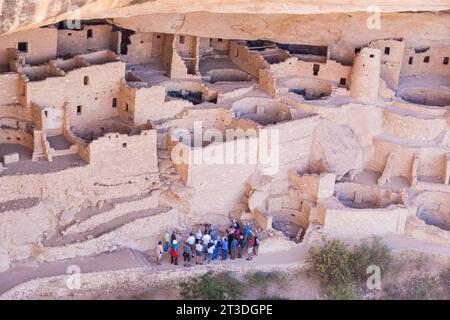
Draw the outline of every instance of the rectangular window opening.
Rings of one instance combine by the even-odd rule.
[[[93,38],[93,30],[92,29],[88,29],[87,32],[87,38]]]
[[[77,111],[77,115],[81,115],[82,111],[82,106],[80,105],[76,107]]]
[[[340,85],[342,86],[346,86],[346,78],[340,78]]]
[[[430,56],[425,56],[424,59],[424,63],[429,63],[430,61]]]
[[[116,108],[117,106],[117,98],[113,98],[112,103],[112,108]]]
[[[384,53],[387,55],[391,54],[390,53],[390,47],[385,47]]]
[[[18,46],[17,47],[18,51],[23,52],[28,52],[28,42],[18,42]]]
[[[314,64],[313,67],[313,74],[314,76],[318,76],[319,71],[320,69],[320,65],[316,64]]]
[[[413,57],[409,57],[409,59],[408,64],[411,65],[413,64],[414,58]]]
[[[179,37],[179,43],[181,44],[185,44],[185,36],[181,35]]]
[[[84,76],[84,84],[85,86],[89,84],[89,76]]]
[[[449,63],[449,57],[444,57],[443,63],[444,65],[448,65]]]

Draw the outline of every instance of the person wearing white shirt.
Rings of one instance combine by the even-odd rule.
[[[196,234],[195,235],[196,240],[201,240],[202,239],[202,235],[203,235],[201,231],[202,230],[198,230]]]
[[[191,254],[193,258],[195,255],[195,244],[196,240],[194,234],[192,233],[190,233],[190,235],[187,239],[186,241],[188,246],[189,246],[191,250]]]
[[[211,236],[208,234],[206,234],[202,237],[203,245],[206,246],[210,243],[211,239]]]

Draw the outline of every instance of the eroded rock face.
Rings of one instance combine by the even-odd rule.
[[[378,0],[369,2],[358,0],[319,0],[297,1],[284,1],[281,6],[279,0],[249,1],[228,1],[220,0],[208,1],[186,0],[181,2],[176,0],[99,0],[94,1],[82,0],[73,1],[69,0],[0,0],[0,33],[10,32],[16,30],[44,25],[67,19],[87,19],[132,17],[153,14],[157,14],[171,20],[169,27],[182,28],[186,21],[196,16],[191,13],[219,14],[220,19],[214,19],[215,24],[221,26],[223,22],[232,17],[240,19],[241,23],[253,23],[256,30],[267,33],[268,36],[276,31],[269,24],[264,28],[259,28],[260,23],[266,24],[263,15],[286,15],[294,13],[298,15],[327,13],[384,12],[405,12],[442,11],[450,9],[450,3],[446,0],[425,1],[421,0],[411,0],[405,5],[404,1],[392,0]],[[291,18],[279,20],[284,29],[289,29]],[[230,30],[237,31],[241,30],[239,25],[233,24]],[[152,19],[145,19],[147,24],[152,25]],[[244,17],[237,14],[249,14],[253,17]],[[201,24],[206,31],[205,25]]]
[[[311,157],[310,161],[311,171],[316,172],[334,172],[337,176],[342,176],[351,171],[358,171],[362,169],[363,165],[363,150],[358,140],[350,128],[346,126],[339,126],[327,120],[323,120],[318,126],[314,133],[311,149]]]
[[[11,264],[10,258],[8,254],[5,250],[0,247],[0,272],[3,272],[9,269],[10,267],[10,262]]]

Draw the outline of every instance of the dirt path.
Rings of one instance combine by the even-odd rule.
[[[102,271],[109,271],[118,270],[141,267],[147,267],[154,270],[154,268],[143,256],[140,252],[130,249],[122,249],[108,253],[103,253],[95,256],[66,260],[31,265],[26,263],[17,265],[16,267],[0,274],[0,295],[12,288],[20,284],[37,278],[41,278],[67,274],[68,266],[79,266],[81,273],[88,273]]]
[[[151,271],[168,270],[179,268],[183,268],[183,259],[181,255],[179,261],[179,267],[169,263],[170,259],[166,253],[163,257],[163,261],[162,265],[155,265],[154,258],[132,249],[121,249],[116,251],[108,253],[103,253],[95,256],[40,264],[41,265],[19,265],[8,271],[0,274],[0,295],[12,288],[20,284],[33,279],[47,277],[62,275],[67,273],[67,267],[71,265],[75,265],[79,266],[82,273],[119,270],[142,267],[147,268]],[[290,264],[295,262],[306,261],[308,257],[309,244],[299,244],[287,250],[263,253],[254,257],[252,261],[245,260],[246,255],[242,258],[233,260],[228,257],[226,261],[218,260],[211,262],[211,267],[219,263],[223,265],[235,265],[254,264],[263,266],[273,264]],[[413,250],[427,253],[444,255],[450,257],[450,247],[442,246],[435,244],[422,242],[418,240],[403,236],[392,235],[382,239],[392,250]],[[360,243],[360,240],[352,239],[344,240],[351,245]],[[192,266],[196,265],[192,260]]]

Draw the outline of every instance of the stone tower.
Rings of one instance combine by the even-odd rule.
[[[354,59],[353,66],[351,73],[350,84],[350,93],[352,97],[360,101],[367,102],[376,102],[378,98],[380,77],[381,53],[379,49],[371,48],[363,48],[356,56]]]

